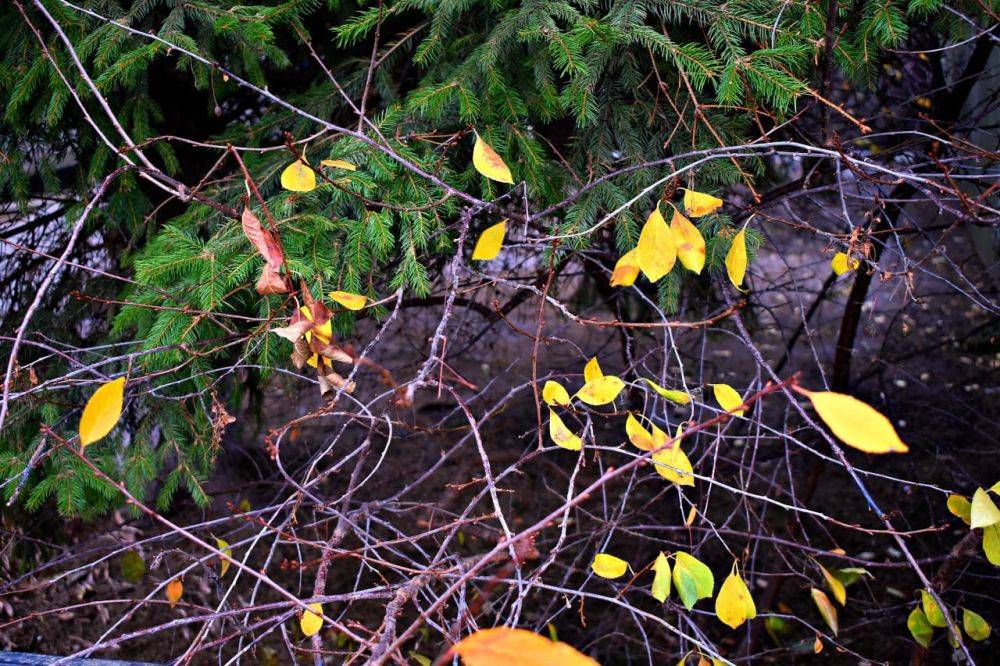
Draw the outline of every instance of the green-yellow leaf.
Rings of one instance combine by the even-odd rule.
[[[717,617],[725,624],[735,630],[747,620],[752,619],[756,616],[756,607],[749,589],[743,580],[737,573],[735,563],[732,570],[723,583],[716,598],[715,609]]]
[[[605,553],[597,553],[594,558],[591,567],[595,574],[606,579],[615,579],[620,577],[626,573],[627,569],[627,563],[623,560],[613,555]]]
[[[120,561],[122,577],[127,581],[131,583],[138,583],[142,578],[146,571],[146,566],[142,555],[132,549],[123,554]]]
[[[227,557],[232,557],[232,552],[228,542],[217,537],[215,539],[217,549],[223,553]],[[220,565],[219,576],[224,578],[230,566],[230,561],[224,557],[220,557],[219,560]]]
[[[967,524],[971,524],[971,516],[972,506],[969,500],[962,496],[953,494],[948,496],[947,503],[947,508],[952,514],[961,519]]]
[[[509,184],[514,182],[510,171],[502,158],[476,133],[476,140],[473,152],[473,165],[478,172],[489,179],[499,182]]]
[[[329,293],[329,297],[334,301],[349,310],[356,311],[364,308],[367,303],[367,299],[365,296],[344,291],[334,291]]]
[[[1000,567],[1000,524],[995,524],[984,528],[983,537],[983,545],[984,553],[991,564]]]
[[[603,372],[596,357],[592,357],[585,365],[583,373],[585,383],[604,376]]]
[[[655,560],[653,565],[654,577],[651,588],[652,596],[658,601],[662,603],[666,600],[670,593],[671,585],[671,567],[664,553],[660,552]]]
[[[713,392],[717,402],[724,411],[732,411],[735,416],[743,416],[745,409],[735,409],[743,404],[743,399],[738,392],[728,384],[712,384]]]
[[[640,271],[638,253],[637,249],[633,249],[621,256],[615,265],[610,281],[610,286],[632,286],[637,278]]]
[[[558,382],[551,380],[547,380],[543,386],[542,395],[543,400],[550,406],[557,405],[568,405],[571,400],[567,390]]]
[[[428,657],[420,653],[411,650],[408,654],[409,657],[420,666],[432,666],[432,660]]]
[[[713,212],[723,205],[724,201],[717,197],[692,190],[686,188],[683,199],[684,208],[691,217],[698,217],[709,214]]]
[[[676,247],[677,256],[683,266],[694,273],[699,274],[703,268],[706,257],[706,245],[703,237],[698,228],[679,212],[675,209],[671,222],[670,228]]]
[[[504,220],[483,231],[477,242],[472,255],[472,260],[483,261],[493,260],[499,253],[505,238],[507,221],[508,220]]]
[[[321,603],[311,603],[307,605],[310,610],[304,611],[300,619],[300,628],[304,636],[310,637],[319,632],[323,624],[322,616],[323,612]]]
[[[582,440],[569,429],[555,411],[550,408],[549,433],[550,437],[555,444],[561,447],[569,450],[578,451],[582,448]]]
[[[911,612],[907,620],[907,626],[911,634],[918,644],[926,648],[930,645],[933,634],[933,629],[923,611],[919,607],[915,607]]]
[[[281,186],[288,190],[295,192],[310,192],[317,187],[315,171],[302,160],[297,160],[282,171],[280,178]]]
[[[830,264],[831,268],[836,275],[839,276],[846,272],[855,270],[859,267],[859,262],[857,259],[849,257],[846,253],[841,252],[837,252],[831,260]]]
[[[657,206],[647,219],[642,229],[636,249],[638,256],[638,263],[641,270],[650,282],[656,282],[672,269],[676,261],[676,248],[672,234]]]
[[[840,605],[844,606],[846,602],[846,589],[842,581],[840,580],[818,562],[817,563],[823,575],[827,585]]]
[[[642,380],[650,386],[658,395],[679,405],[688,405],[691,401],[691,396],[682,390],[670,389],[665,388],[650,379],[643,378]]]
[[[577,392],[576,397],[586,404],[593,406],[605,405],[614,401],[624,388],[625,384],[619,377],[611,375],[605,375],[586,382],[584,386]]]
[[[700,598],[712,597],[714,589],[714,578],[710,569],[704,564],[689,554],[682,552],[676,552],[672,578],[674,585],[685,607],[690,610]]]
[[[834,392],[807,392],[806,394],[819,415],[836,437],[849,446],[870,454],[880,454],[892,452],[906,453],[909,449],[900,439],[891,423],[887,418],[865,403],[850,396]]]
[[[689,459],[683,451],[678,440],[668,447],[657,451],[651,456],[656,472],[661,476],[671,482],[683,486],[694,486],[695,482],[692,465]],[[654,436],[654,445],[658,448],[666,442],[665,432],[663,439],[658,442]]]
[[[978,488],[974,493],[971,505],[971,528],[983,528],[1000,522],[1000,511],[984,489]]]
[[[835,607],[824,592],[815,588],[811,588],[811,595],[814,602],[824,620],[831,630],[834,635],[838,634],[839,628],[837,611]]]
[[[350,171],[356,171],[357,167],[352,163],[342,160],[336,160],[324,159],[319,163],[323,166],[342,169]]]
[[[79,425],[79,433],[81,445],[85,447],[103,438],[113,429],[120,419],[122,413],[124,388],[126,381],[125,377],[120,377],[104,384],[97,389],[88,401],[83,411]]]
[[[947,627],[947,622],[943,612],[931,594],[926,590],[921,590],[921,603],[924,614],[931,625],[935,627]]]
[[[745,230],[740,230],[733,239],[729,250],[725,259],[727,274],[731,281],[738,289],[742,287],[748,264],[748,259],[745,235]]]
[[[963,609],[963,627],[967,635],[975,641],[982,641],[988,638],[991,632],[991,625],[980,615],[968,609]]]

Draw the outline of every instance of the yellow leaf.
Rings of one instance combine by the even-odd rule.
[[[630,412],[627,417],[626,424],[626,432],[630,442],[638,448],[645,451],[649,451],[655,449],[652,434],[647,430],[643,426]]]
[[[735,562],[731,572],[721,586],[716,599],[715,609],[717,617],[725,624],[735,630],[747,620],[752,619],[756,616],[756,608],[751,594],[744,581],[736,572]]]
[[[682,390],[668,389],[663,387],[649,379],[643,378],[643,381],[647,383],[658,395],[679,405],[688,405],[691,401],[691,396]]]
[[[365,307],[367,300],[366,296],[344,291],[333,291],[328,294],[331,299],[349,310],[356,311]]]
[[[180,578],[175,578],[167,584],[165,591],[165,595],[170,604],[172,609],[181,598],[183,593],[183,585]]]
[[[669,562],[664,553],[660,552],[653,563],[654,578],[651,588],[652,596],[658,601],[663,603],[670,594],[671,582],[671,570]]]
[[[300,628],[304,636],[310,637],[319,632],[323,624],[322,616],[323,612],[321,603],[311,603],[307,605],[310,610],[304,611],[300,619]]]
[[[692,464],[680,446],[680,440],[671,446],[653,453],[652,458],[655,469],[659,475],[668,480],[681,486],[694,486],[695,482],[692,472]]]
[[[823,643],[819,635],[817,635],[814,641],[813,648],[814,653],[817,654],[821,653],[823,649]]]
[[[342,160],[333,160],[325,159],[320,162],[322,166],[325,166],[333,168],[338,168],[350,171],[356,171],[357,167],[352,163]]]
[[[745,230],[740,230],[732,240],[731,246],[727,254],[725,261],[728,276],[733,284],[740,289],[744,280],[748,263],[746,242],[745,237]]]
[[[504,220],[491,226],[482,232],[473,251],[472,259],[479,261],[488,261],[494,259],[499,253],[505,238],[507,220]]]
[[[694,557],[684,552],[676,552],[672,578],[674,586],[677,590],[685,607],[690,610],[699,599],[710,597],[714,589],[714,576],[708,567]]]
[[[232,552],[230,548],[229,543],[217,537],[215,539],[217,549],[228,557],[232,557]],[[220,566],[219,576],[223,578],[226,574],[230,565],[230,561],[222,557],[219,558]]]
[[[585,384],[586,383],[604,376],[603,372],[596,357],[592,357],[586,364],[583,371]]]
[[[451,647],[451,651],[459,655],[466,666],[510,666],[515,664],[519,666],[599,666],[598,662],[582,654],[564,642],[555,642],[526,630],[503,627],[479,630]]]
[[[812,598],[820,613],[826,623],[830,628],[834,635],[838,634],[839,628],[837,611],[825,593],[815,588],[811,588],[811,594]]]
[[[473,152],[473,165],[479,173],[488,178],[503,183],[514,184],[511,173],[501,157],[476,133],[476,140]]]
[[[697,516],[697,506],[692,504],[685,519],[685,526],[691,526]]]
[[[817,562],[817,563],[823,575],[827,585],[840,605],[844,606],[846,602],[846,589],[842,581],[837,578],[827,570],[827,569]]]
[[[947,503],[947,508],[952,514],[961,519],[967,524],[971,524],[971,504],[968,499],[962,496],[953,494],[948,496]]]
[[[620,394],[624,387],[624,383],[619,377],[610,375],[605,375],[586,382],[584,386],[577,392],[576,397],[586,404],[593,406],[598,406],[610,403]]]
[[[306,340],[311,342],[311,337],[315,334],[319,341],[325,344],[330,344],[332,337],[332,324],[330,319],[322,324],[314,326],[313,328],[305,332]],[[300,307],[300,312],[304,317],[310,321],[314,321],[312,313],[308,306],[304,305]]]
[[[677,256],[683,266],[694,273],[699,274],[703,268],[706,257],[706,247],[704,239],[698,228],[679,212],[675,208],[670,227],[676,247]]]
[[[974,493],[971,505],[971,528],[983,528],[1000,522],[1000,511],[984,489],[978,488]]]
[[[983,536],[983,546],[984,552],[989,562],[996,566],[1000,567],[1000,524],[995,524],[984,528]]]
[[[605,553],[600,553],[595,555],[591,567],[595,574],[601,577],[609,579],[615,579],[620,577],[626,573],[627,569],[627,563],[623,560],[615,556]]]
[[[301,159],[296,161],[284,169],[280,176],[281,185],[286,189],[295,192],[308,192],[316,188],[316,176],[314,171],[305,163]]]
[[[670,230],[660,212],[658,205],[647,219],[643,227],[636,249],[639,267],[650,282],[656,282],[672,269],[676,260],[676,248]]]
[[[988,638],[991,632],[991,625],[980,615],[967,609],[963,609],[963,628],[970,638],[976,641],[982,641]]]
[[[723,205],[724,201],[714,196],[687,189],[686,188],[683,200],[684,206],[686,210],[691,217],[698,217],[709,214],[713,212]]]
[[[577,451],[581,449],[582,443],[580,437],[571,432],[556,412],[550,409],[549,433],[550,437],[556,445],[569,450]]]
[[[543,386],[542,397],[546,404],[551,405],[568,405],[570,402],[570,397],[567,391],[562,385],[557,382],[552,380],[547,380]]]
[[[621,256],[614,268],[610,282],[610,286],[632,286],[637,278],[640,271],[638,253],[638,249],[633,249]]]
[[[932,626],[942,628],[947,626],[947,621],[942,610],[933,597],[927,590],[921,590],[921,603],[922,609],[928,621]]]
[[[887,418],[868,405],[850,396],[834,392],[806,392],[818,414],[837,438],[849,446],[868,453],[879,454],[894,452],[906,453],[909,449],[899,438],[894,428]]]
[[[834,273],[839,276],[846,272],[856,270],[859,265],[859,261],[842,252],[837,252],[831,260],[830,265]]]
[[[743,404],[743,399],[738,392],[729,385],[721,384],[711,384],[715,398],[719,405],[727,412],[731,411],[737,416],[744,416],[745,409],[735,409]]]
[[[918,643],[926,648],[930,645],[933,635],[933,629],[923,611],[919,607],[915,607],[911,612],[907,619],[907,626],[911,634]]]
[[[123,406],[123,396],[126,377],[121,377],[104,384],[98,388],[90,398],[84,408],[79,425],[79,434],[82,447],[85,447],[105,437],[115,426],[121,417]]]

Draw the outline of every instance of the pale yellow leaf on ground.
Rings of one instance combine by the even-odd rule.
[[[526,630],[500,627],[477,631],[451,647],[451,652],[458,654],[466,666],[599,666],[598,662],[584,655],[564,642],[556,642]]]
[[[677,257],[685,268],[697,274],[703,269],[706,257],[706,245],[703,237],[698,228],[679,212],[675,209],[670,228],[676,247]]]
[[[839,630],[838,615],[835,607],[824,592],[815,588],[811,588],[811,595],[814,602],[824,620],[836,637]]]
[[[583,373],[585,383],[604,376],[603,372],[596,357],[592,357],[585,365]]]
[[[985,640],[990,636],[991,630],[990,624],[979,614],[967,609],[963,609],[963,628],[970,638],[976,641],[981,641]]]
[[[365,296],[345,291],[333,291],[328,294],[332,300],[349,310],[356,311],[365,307],[367,300]]]
[[[307,605],[310,610],[304,611],[300,619],[300,628],[304,636],[310,637],[319,632],[323,624],[322,616],[323,612],[321,603],[311,603]]]
[[[607,404],[613,402],[623,389],[625,384],[619,377],[610,375],[605,375],[586,382],[584,386],[577,392],[576,397],[586,404],[593,406],[598,406]]]
[[[952,514],[961,519],[967,524],[971,525],[971,504],[968,499],[960,495],[953,494],[948,496],[947,503],[947,508]]]
[[[717,402],[724,411],[731,411],[737,416],[743,416],[745,409],[735,409],[743,404],[743,399],[737,391],[727,384],[718,383],[720,384],[711,384],[714,396]]]
[[[508,184],[513,184],[513,179],[510,171],[501,157],[476,133],[476,140],[473,152],[473,165],[480,174],[492,180]]]
[[[819,415],[836,437],[849,446],[871,454],[880,454],[892,452],[906,453],[909,449],[900,439],[891,423],[887,418],[865,403],[850,396],[834,392],[806,392],[808,397]]]
[[[165,595],[172,609],[181,598],[183,593],[183,584],[180,578],[173,578],[167,585],[165,591]]]
[[[733,569],[722,585],[716,598],[715,608],[717,617],[725,624],[735,630],[747,620],[752,619],[756,616],[756,608],[751,594],[742,578],[738,575],[734,564]]]
[[[974,493],[971,505],[970,523],[972,528],[983,528],[1000,522],[1000,511],[984,489],[978,488]]]
[[[500,222],[489,227],[483,231],[477,242],[472,255],[472,260],[483,261],[488,261],[494,259],[499,253],[502,247],[506,233],[507,219]]]
[[[281,185],[287,190],[295,192],[309,192],[316,188],[316,176],[312,168],[301,160],[297,160],[284,169],[280,176]]]
[[[745,235],[745,230],[740,230],[732,240],[731,246],[725,259],[727,274],[731,281],[738,289],[742,287],[748,264],[748,259]]]
[[[683,199],[684,207],[691,217],[698,217],[712,213],[724,204],[723,200],[714,196],[688,189],[686,189]]]
[[[654,577],[651,588],[652,596],[658,601],[663,603],[670,594],[671,584],[671,567],[664,553],[660,552],[655,560],[653,565]]]
[[[232,556],[232,552],[228,542],[217,537],[215,539],[217,549],[222,552],[225,556],[230,557]],[[219,560],[220,565],[219,576],[223,578],[226,574],[230,565],[230,561],[224,557],[220,557]]]
[[[846,253],[841,252],[837,252],[831,260],[830,265],[834,273],[839,276],[846,272],[856,270],[859,265],[859,261],[857,259],[849,257]]]
[[[638,256],[638,263],[641,270],[650,281],[655,283],[672,269],[676,260],[676,247],[670,230],[657,207],[649,216],[642,229],[636,249]]]
[[[321,165],[333,168],[338,168],[350,171],[356,171],[357,167],[352,163],[342,160],[333,160],[325,159],[321,161]]]
[[[637,278],[640,271],[638,253],[638,249],[633,249],[621,256],[615,265],[610,282],[610,286],[632,286]]]
[[[658,395],[679,405],[686,405],[690,403],[691,399],[690,395],[683,391],[674,389],[668,389],[649,379],[643,378],[643,381],[649,385]]]
[[[613,555],[605,553],[599,553],[595,555],[591,567],[594,573],[601,577],[609,579],[615,579],[620,577],[626,573],[627,569],[627,563],[623,560]]]
[[[85,447],[103,438],[113,429],[120,419],[123,407],[123,397],[126,378],[120,377],[104,384],[97,389],[88,401],[82,413],[79,425],[79,434],[82,447]]]
[[[549,433],[550,437],[555,444],[566,449],[576,451],[580,450],[582,446],[582,440],[569,429],[555,411],[550,409]]]
[[[562,385],[557,382],[552,380],[547,380],[543,386],[542,397],[546,404],[551,405],[568,405],[571,400],[567,391]]]

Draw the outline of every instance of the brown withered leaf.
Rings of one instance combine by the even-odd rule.
[[[299,338],[294,343],[294,349],[291,358],[294,366],[300,370],[305,366],[309,358],[311,358],[312,354],[309,343],[303,338]]]
[[[271,329],[271,332],[276,334],[285,339],[293,343],[297,342],[303,335],[307,331],[313,328],[314,324],[303,317],[284,327],[278,327]]]
[[[223,403],[219,401],[217,394],[213,391],[211,395],[212,402],[211,409],[212,441],[214,448],[218,448],[221,444],[222,436],[226,427],[236,421],[236,418],[227,412]]]
[[[263,267],[261,275],[255,286],[257,293],[263,295],[279,294],[288,292],[288,286],[285,277],[280,274],[277,269],[269,263],[265,263]]]
[[[354,358],[348,354],[339,346],[333,343],[331,343],[320,349],[317,353],[328,359],[342,363],[350,364],[354,362]]]
[[[264,229],[260,221],[247,205],[243,212],[241,221],[243,230],[246,236],[268,264],[273,268],[275,273],[282,266],[284,259],[282,251],[276,240],[268,230]]]
[[[332,316],[332,312],[320,301],[314,299],[304,280],[300,280],[300,289],[305,306],[307,307],[311,316],[312,320],[316,326],[321,326],[330,320]]]
[[[342,387],[345,393],[352,393],[355,389],[355,382],[347,382],[342,376],[335,372],[330,371],[325,373],[319,373],[318,377],[319,381],[321,395],[324,396],[329,393]]]

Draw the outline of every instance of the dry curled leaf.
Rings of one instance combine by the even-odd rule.
[[[274,236],[265,228],[249,206],[245,206],[241,218],[241,225],[244,233],[253,246],[269,265],[276,270],[281,268],[284,258],[281,248]]]

